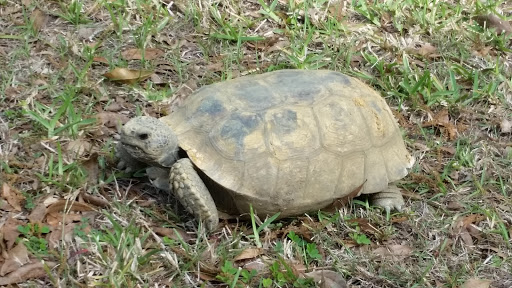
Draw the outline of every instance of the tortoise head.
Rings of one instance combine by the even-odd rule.
[[[151,165],[163,167],[171,167],[177,159],[178,145],[178,141],[177,137],[170,127],[156,118],[145,116],[136,117],[127,122],[121,129],[121,136],[120,141],[128,153],[137,160],[145,163]]]

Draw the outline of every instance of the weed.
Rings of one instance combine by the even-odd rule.
[[[38,224],[32,224],[30,223],[24,226],[18,226],[18,230],[23,236],[23,238],[18,238],[16,242],[22,242],[26,246],[29,251],[35,255],[39,256],[43,256],[48,255],[48,242],[43,238],[43,234],[46,234],[50,232],[49,226],[41,226]]]

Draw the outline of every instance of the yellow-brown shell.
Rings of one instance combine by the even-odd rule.
[[[404,178],[413,161],[405,146],[398,126],[389,107],[380,95],[357,79],[332,71],[283,70],[257,75],[247,76],[203,87],[190,96],[177,111],[162,119],[173,129],[178,136],[180,147],[185,150],[192,161],[206,176],[224,188],[218,194],[234,203],[239,211],[247,211],[250,203],[260,214],[272,214],[280,211],[284,216],[322,208],[337,198],[345,196],[366,181],[362,193],[374,193],[385,189],[389,183]]]

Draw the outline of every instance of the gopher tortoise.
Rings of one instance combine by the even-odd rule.
[[[177,111],[159,119],[144,116],[133,118],[122,127],[120,141],[117,147],[118,167],[128,172],[144,168],[155,186],[173,192],[188,211],[205,224],[208,230],[215,229],[219,223],[218,210],[233,215],[248,213],[251,205],[257,215],[263,217],[280,212],[280,218],[317,210],[326,207],[336,199],[348,195],[363,184],[360,194],[372,194],[373,204],[387,209],[400,209],[404,202],[399,189],[388,189],[393,182],[406,176],[414,161],[406,149],[398,126],[389,107],[380,95],[357,79],[332,71],[281,70],[273,72],[242,77],[203,87],[188,97]]]

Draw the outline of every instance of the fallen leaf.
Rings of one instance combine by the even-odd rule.
[[[257,259],[252,260],[254,261],[249,261],[249,262],[243,265],[243,268],[249,271],[254,270],[258,271],[256,272],[261,272],[268,268],[267,264],[261,259],[259,258]]]
[[[30,18],[31,20],[32,26],[35,32],[39,32],[46,24],[48,19],[48,16],[42,11],[36,8],[32,13]]]
[[[224,63],[221,61],[217,61],[219,62],[216,62],[209,64],[205,67],[206,70],[212,72],[216,72],[223,71],[224,69]]]
[[[87,173],[87,183],[94,185],[98,183],[99,175],[98,154],[99,153],[93,153],[89,158],[81,163],[82,167],[84,168]]]
[[[16,189],[13,188],[8,184],[4,182],[2,186],[2,197],[17,211],[22,211],[21,205],[21,201],[24,199],[23,196],[18,193],[17,193]]]
[[[422,56],[428,56],[434,54],[436,51],[437,53],[437,48],[432,45],[429,43],[425,43],[418,49],[418,53]]]
[[[461,210],[465,207],[458,201],[449,201],[446,206],[447,209],[452,210]]]
[[[98,56],[94,57],[93,58],[93,62],[96,62],[105,64],[109,64],[108,60],[104,57]]]
[[[122,52],[121,54],[124,59],[129,60],[140,60],[144,58],[146,60],[153,60],[163,55],[165,53],[161,50],[156,48],[147,48],[143,50],[136,48],[132,48],[134,49],[129,49]]]
[[[166,236],[171,239],[175,240],[179,240],[180,237],[186,242],[193,240],[193,237],[184,231],[178,228],[168,228],[155,226],[151,228],[157,235],[162,236]]]
[[[103,208],[110,206],[110,203],[105,199],[98,196],[95,196],[85,192],[83,192],[79,195],[81,195],[84,201],[98,207]]]
[[[23,243],[19,243],[12,249],[8,253],[8,257],[1,267],[0,270],[0,276],[3,276],[9,273],[18,269],[22,266],[30,261],[28,256],[28,252],[26,247]]]
[[[234,258],[234,261],[239,261],[248,259],[252,259],[257,257],[263,253],[263,249],[259,248],[245,248],[240,254]]]
[[[120,82],[126,84],[133,84],[144,80],[150,77],[153,73],[153,71],[145,70],[139,70],[124,68],[120,68],[118,67],[102,75],[112,81]]]
[[[328,10],[329,15],[336,19],[339,23],[340,22],[342,21],[345,15],[346,11],[346,5],[347,0],[336,0],[332,1],[329,1],[329,5]]]
[[[72,155],[70,156],[74,156],[79,157],[83,155],[87,152],[91,150],[92,146],[92,144],[88,141],[84,139],[77,139],[72,141],[71,141],[67,144],[66,149],[66,151],[71,153]]]
[[[352,224],[355,224],[360,228],[362,232],[368,233],[376,235],[380,235],[382,232],[380,231],[372,225],[371,225],[367,219],[361,218],[353,218],[355,219],[350,219],[345,222]]]
[[[511,133],[512,131],[512,122],[508,120],[505,118],[504,117],[500,124],[501,133]]]
[[[4,224],[2,228],[3,237],[6,242],[6,249],[9,250],[12,248],[16,240],[20,234],[18,230],[18,226],[22,226],[26,224],[22,221],[14,218],[9,218]]]
[[[485,219],[485,216],[481,214],[471,214],[469,215],[464,217],[458,220],[456,227],[466,227],[471,224],[477,223]]]
[[[484,280],[476,278],[470,278],[472,279],[468,279],[465,283],[460,286],[460,288],[488,288],[492,282],[491,280]]]
[[[50,226],[55,227],[59,226],[63,223],[67,224],[69,223],[81,221],[83,217],[81,214],[71,213],[65,213],[51,212],[53,213],[48,213],[46,216],[47,222]]]
[[[32,1],[33,0],[21,0],[22,5],[26,6],[24,7],[29,7],[31,5]]]
[[[47,235],[46,240],[48,241],[50,248],[54,249],[59,247],[60,245],[60,241],[64,240],[65,242],[70,243],[73,239],[72,235],[73,236],[75,229],[76,226],[77,228],[77,223],[69,223],[64,226],[64,231],[63,233],[62,226],[62,225],[57,226],[52,232]]]
[[[42,262],[33,263],[22,267],[4,277],[0,277],[0,285],[9,285],[18,283],[23,282],[29,279],[41,278],[47,275],[46,273],[45,266],[50,269],[56,266],[56,263],[47,261],[44,261],[44,263]]]
[[[328,270],[318,270],[302,274],[307,278],[311,278],[318,284],[320,288],[348,288],[347,284],[342,274],[334,271]]]
[[[124,124],[129,121],[129,117],[123,114],[116,113],[112,112],[100,112],[96,114],[96,116],[97,120],[103,125],[109,128],[115,128]]]
[[[116,102],[113,102],[108,105],[108,106],[104,108],[105,111],[112,112],[117,112],[123,109],[121,105],[120,104]]]
[[[29,219],[30,223],[39,223],[43,222],[46,215],[46,206],[44,201],[40,201],[36,206],[31,212],[30,214],[27,218]]]
[[[434,115],[433,119],[422,124],[422,127],[430,127],[435,126],[443,128],[447,131],[449,140],[455,140],[458,134],[457,127],[451,122],[448,111],[447,109],[444,109],[440,111],[435,115]]]
[[[379,256],[386,258],[396,258],[401,259],[406,258],[406,257],[411,255],[413,251],[413,249],[408,246],[404,245],[400,245],[396,244],[398,245],[387,245],[373,250],[373,253]]]
[[[479,24],[479,25],[488,29],[495,29],[498,35],[504,33],[508,34],[512,33],[512,26],[506,21],[493,14],[486,14],[488,15],[484,15],[476,16],[475,19]]]
[[[65,208],[67,213],[72,211],[77,212],[93,211],[94,209],[90,206],[84,203],[76,202],[72,202],[65,200],[60,200],[48,207],[47,211],[47,215],[48,214],[56,212],[63,212]]]

